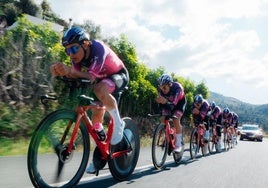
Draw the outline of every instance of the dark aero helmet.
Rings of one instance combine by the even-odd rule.
[[[62,38],[62,44],[63,46],[67,46],[67,45],[75,43],[82,44],[84,40],[89,40],[89,36],[85,31],[83,28],[79,27],[73,27],[69,29],[64,33],[64,34]]]
[[[173,82],[173,79],[171,78],[172,77],[166,74],[163,74],[158,80],[158,84],[159,86],[163,85],[168,84],[171,82]]]
[[[194,99],[194,103],[199,103],[200,105],[203,101],[203,96],[200,94],[199,94],[195,96]]]
[[[229,108],[227,107],[225,107],[223,111],[223,114],[229,114],[230,112]]]
[[[216,107],[216,104],[213,100],[210,105],[212,110]]]

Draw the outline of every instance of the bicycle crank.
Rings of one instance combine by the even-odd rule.
[[[108,161],[104,159],[101,153],[99,148],[97,147],[96,147],[93,154],[93,163],[96,170],[96,176],[98,176],[99,170],[103,169],[105,166],[107,162]]]

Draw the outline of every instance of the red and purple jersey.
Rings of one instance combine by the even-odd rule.
[[[206,117],[209,110],[210,110],[210,106],[208,101],[204,99],[201,106],[199,110],[199,114],[197,115],[193,115],[194,119],[196,119],[198,121],[204,121]],[[194,104],[193,103],[193,108],[195,108]]]
[[[214,120],[217,120],[220,116],[222,112],[220,107],[218,106],[214,106],[216,107],[212,110],[211,115],[213,116]]]
[[[176,82],[172,82],[172,86],[170,87],[170,91],[166,94],[164,94],[159,88],[158,92],[159,90],[159,95],[164,97],[165,98],[170,102],[171,102],[176,106],[180,100],[184,99],[185,95],[183,87],[180,83]]]
[[[85,60],[77,64],[73,62],[72,62],[74,70],[75,69],[81,71],[82,67],[85,67],[87,72],[91,74],[93,77],[98,78],[105,78],[117,73],[124,68],[124,64],[123,63],[115,53],[107,46],[102,42],[97,40],[91,40],[92,44],[90,46],[90,53],[89,57]]]
[[[222,125],[226,124],[231,125],[232,125],[233,117],[232,113],[230,113],[225,117],[224,113],[222,113]]]
[[[232,124],[236,125],[237,123],[238,125],[238,116],[235,112],[231,112],[232,114]]]

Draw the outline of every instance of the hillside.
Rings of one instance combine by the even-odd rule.
[[[222,109],[227,106],[228,106],[230,110],[236,112],[239,116],[239,120],[241,124],[246,123],[253,123],[258,124],[263,127],[264,130],[268,131],[268,104],[262,105],[254,105],[247,103],[241,101],[237,99],[231,97],[227,97],[220,94],[214,92],[210,92],[210,97],[207,99],[210,101],[215,101],[217,105],[219,105]]]

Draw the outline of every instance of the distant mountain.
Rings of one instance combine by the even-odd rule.
[[[247,123],[251,123],[258,124],[263,127],[264,130],[268,131],[268,104],[260,105],[255,105],[243,102],[235,98],[231,97],[227,97],[220,94],[214,92],[210,92],[210,96],[208,99],[210,102],[213,101],[223,109],[227,106],[230,110],[236,112],[239,116],[239,118],[240,124]]]

